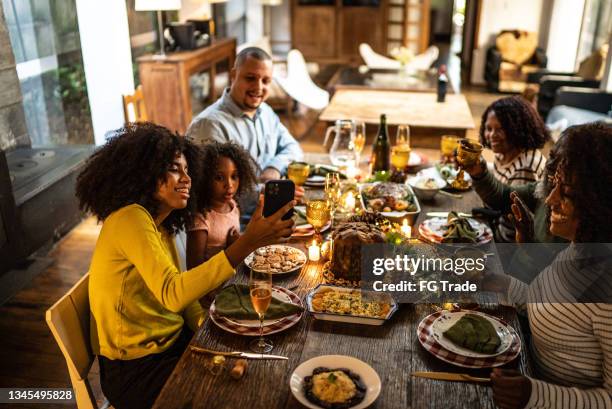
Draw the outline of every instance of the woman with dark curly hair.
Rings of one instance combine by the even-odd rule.
[[[492,374],[493,397],[500,408],[612,408],[612,303],[611,246],[612,240],[612,209],[609,204],[612,200],[612,166],[609,160],[612,155],[612,124],[594,123],[569,128],[564,133],[567,140],[552,182],[554,187],[545,201],[550,210],[550,232],[571,241],[569,247],[559,253],[551,264],[529,285],[509,279],[509,299],[526,308],[531,332],[531,350],[538,372],[538,379],[525,376],[515,371],[495,369]]]
[[[510,186],[517,186],[540,180],[543,174],[545,163],[545,159],[539,150],[549,138],[549,134],[543,122],[534,108],[520,96],[500,98],[490,105],[483,113],[480,130],[480,141],[484,146],[494,151],[495,157],[493,165],[493,175],[501,182]],[[513,241],[514,230],[511,222],[506,218],[502,216],[496,235],[498,241],[509,242]]]
[[[77,181],[76,192],[81,208],[94,214],[103,224],[90,265],[89,292],[91,315],[91,346],[99,360],[102,391],[115,408],[147,408],[151,406],[191,338],[193,332],[204,319],[204,313],[197,300],[234,274],[236,266],[251,252],[260,246],[277,242],[280,238],[292,234],[292,220],[282,221],[281,217],[294,203],[289,204],[271,217],[262,218],[260,205],[240,239],[206,262],[181,273],[173,237],[175,233],[189,223],[195,211],[196,199],[191,190],[191,183],[199,183],[201,161],[198,148],[187,140],[162,127],[149,123],[131,124],[120,130],[90,157]]]
[[[198,199],[198,208],[193,225],[189,229],[187,236],[187,248],[186,255],[188,268],[195,266],[208,259],[234,242],[240,235],[240,213],[236,200],[242,195],[252,193],[257,185],[257,164],[247,151],[235,143],[213,143],[202,146],[202,162],[207,164],[207,170],[200,183],[194,186]]]

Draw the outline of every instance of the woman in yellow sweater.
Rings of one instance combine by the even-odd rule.
[[[102,391],[115,408],[147,408],[151,406],[197,328],[205,316],[197,300],[233,275],[235,267],[251,252],[261,246],[273,243],[291,234],[293,221],[282,221],[281,216],[292,207],[292,202],[267,219],[261,216],[261,203],[244,233],[236,242],[204,263],[181,273],[172,236],[190,222],[195,210],[195,198],[191,191],[192,183],[196,183],[201,171],[198,148],[187,140],[162,127],[148,123],[130,124],[119,131],[101,148],[91,156],[77,181],[76,193],[82,209],[91,212],[104,222],[94,252],[90,269],[89,291],[91,312],[91,342],[93,351],[99,358]]]

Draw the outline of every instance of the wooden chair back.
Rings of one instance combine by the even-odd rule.
[[[142,85],[139,85],[135,90],[134,94],[122,96],[123,100],[124,118],[126,124],[132,122],[143,122],[148,121],[148,118],[144,96],[142,89]]]
[[[88,290],[89,274],[85,274],[65,295],[46,311],[46,321],[66,361],[78,408],[83,409],[98,409],[96,401],[90,384],[88,380],[88,375],[95,357],[91,349],[90,338],[90,312]],[[106,401],[103,407],[109,407]]]

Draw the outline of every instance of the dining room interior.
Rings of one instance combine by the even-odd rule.
[[[0,0],[0,367],[0,408],[303,408],[612,408],[612,294],[610,233],[612,123],[612,0]]]

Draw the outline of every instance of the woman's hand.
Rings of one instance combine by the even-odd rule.
[[[508,215],[514,224],[515,230],[515,239],[517,243],[526,243],[534,241],[534,224],[533,215],[521,199],[516,192],[511,192],[510,197],[512,201],[511,207],[512,213]]]
[[[491,378],[493,393],[493,398],[498,407],[502,409],[523,409],[529,401],[532,387],[529,379],[515,370],[509,370],[494,368],[491,374]]]
[[[282,216],[295,206],[295,201],[289,202],[274,214],[268,217],[263,217],[263,196],[260,196],[259,204],[244,232],[233,244],[226,249],[225,254],[234,268],[247,257],[251,252],[260,247],[277,243],[283,238],[288,237],[292,234],[294,222],[292,219],[282,220]]]
[[[465,171],[473,178],[477,179],[483,176],[487,169],[487,164],[484,158],[481,156],[479,160],[474,164],[469,166],[465,166],[458,162]]]

